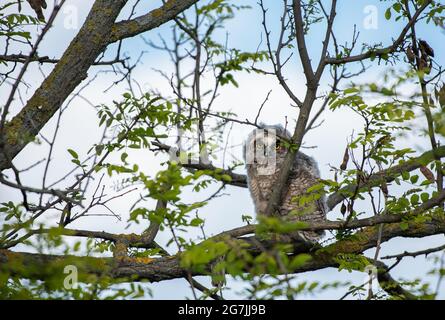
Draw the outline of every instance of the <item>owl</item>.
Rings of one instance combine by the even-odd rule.
[[[267,205],[278,177],[287,152],[287,149],[280,139],[290,140],[292,135],[280,125],[271,126],[262,126],[264,129],[256,129],[250,133],[244,146],[244,159],[246,163],[248,187],[255,206],[257,217],[265,214]],[[325,196],[312,194],[312,198],[307,190],[319,182],[320,176],[317,164],[314,159],[301,152],[297,152],[283,194],[283,198],[277,211],[284,220],[292,220],[314,222],[319,222],[326,219],[327,208]],[[302,231],[297,234],[307,241],[315,243],[324,235],[324,231]]]

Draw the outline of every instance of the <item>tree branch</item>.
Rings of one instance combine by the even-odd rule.
[[[27,277],[38,278],[39,270],[44,273],[39,276],[44,276],[49,264],[55,262],[59,265],[61,260],[65,260],[70,263],[81,263],[81,268],[85,268],[87,272],[96,274],[101,273],[111,274],[114,278],[131,277],[139,280],[146,279],[153,281],[159,281],[183,277],[191,272],[182,268],[180,262],[180,255],[170,256],[165,258],[145,259],[126,257],[113,262],[108,258],[94,258],[92,267],[89,264],[91,257],[70,257],[25,253],[17,253],[7,250],[0,250],[0,270],[14,274],[20,271],[27,270]],[[312,247],[303,242],[294,244],[293,254],[299,254],[305,252],[311,255],[312,259],[307,263],[293,270],[294,273],[318,270],[327,267],[334,267],[338,265],[337,254],[359,254],[381,243],[385,242],[395,237],[423,237],[438,234],[445,232],[445,220],[441,218],[432,218],[428,221],[422,222],[407,220],[408,228],[401,228],[399,224],[394,222],[402,220],[404,216],[387,214],[371,218],[358,220],[355,226],[352,220],[348,226],[361,227],[367,225],[374,224],[356,233],[354,237],[340,240],[332,244],[314,251]],[[225,232],[206,241],[223,241],[229,244],[244,242],[251,253],[261,253],[263,248],[273,245],[274,241],[265,241],[255,237],[247,238],[242,237],[246,231],[252,231],[253,226],[248,226]],[[126,243],[139,241],[141,237],[129,235],[115,235],[107,233],[66,229],[62,231],[67,235],[88,236],[96,236],[113,241],[122,241]],[[421,205],[405,216],[408,217],[420,214],[440,204],[445,197],[445,189],[440,194]],[[321,226],[317,223],[301,230],[316,230]],[[332,228],[342,227],[342,222],[328,222]],[[35,267],[22,269],[14,262],[18,261],[28,266],[32,265]],[[380,233],[380,228],[375,224],[393,222],[385,225],[384,233]],[[100,269],[94,269],[96,263],[100,263]],[[195,273],[191,275],[205,275],[201,272]]]
[[[78,266],[79,273],[101,275],[107,275],[114,279],[129,278],[135,281],[146,280],[156,282],[185,277],[188,271],[181,267],[179,256],[152,259],[146,258],[129,258],[118,263],[112,258],[101,258],[66,256],[49,255],[20,252],[13,252],[9,250],[0,250],[0,270],[15,275],[35,279],[43,279],[48,276],[48,272],[63,272],[64,265],[71,264]],[[369,227],[358,233],[353,239],[340,240],[328,246],[312,252],[306,249],[312,258],[309,262],[292,270],[292,273],[298,273],[317,270],[329,267],[337,267],[338,263],[336,259],[338,254],[359,254],[375,246],[378,240],[378,227]],[[411,223],[409,228],[402,230],[398,223],[385,225],[385,231],[382,236],[382,243],[396,237],[424,237],[445,232],[445,222],[440,220],[435,220],[422,223]],[[207,275],[202,272],[192,272],[192,276]],[[299,251],[295,254],[303,253]],[[85,281],[89,280],[86,276]]]
[[[388,183],[393,181],[404,172],[410,172],[420,168],[421,166],[425,166],[436,158],[436,157],[441,158],[445,157],[445,147],[443,146],[435,150],[436,151],[431,150],[424,153],[418,157],[409,160],[399,165],[394,166],[385,170],[380,171],[370,176],[366,183],[361,184],[360,190],[367,190],[381,185],[382,181],[386,181]],[[354,192],[356,185],[348,185],[330,196],[327,201],[328,208],[331,210],[338,204],[342,202],[343,200]]]
[[[368,59],[372,57],[378,57],[395,52],[404,41],[406,36],[410,29],[417,21],[420,15],[432,2],[432,0],[427,0],[420,6],[406,26],[404,27],[399,36],[390,46],[383,48],[370,50],[364,53],[357,55],[352,56],[348,56],[341,58],[330,58],[326,59],[326,64],[336,65],[354,62],[361,61]]]
[[[392,296],[406,300],[418,300],[419,298],[413,294],[406,290],[392,277],[390,273],[389,274],[390,269],[387,265],[380,261],[373,261],[373,263],[378,269],[377,277],[380,285],[386,292]]]
[[[132,37],[152,29],[158,27],[164,23],[169,21],[176,17],[180,13],[192,6],[194,4],[198,2],[198,0],[168,0],[163,6],[150,12],[149,13],[133,19],[117,23],[112,29],[110,43],[118,41],[127,38]]]

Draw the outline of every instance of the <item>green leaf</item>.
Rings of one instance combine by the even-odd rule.
[[[429,194],[425,192],[421,194],[420,197],[422,202],[424,203],[429,200]]]
[[[392,19],[391,18],[391,8],[388,8],[385,13],[385,18],[388,20]]]
[[[202,219],[198,218],[195,218],[191,220],[190,225],[194,227],[197,227],[203,224],[204,221]]]
[[[410,172],[406,171],[404,171],[403,173],[402,171],[402,176],[403,180],[407,180],[410,179]]]
[[[96,153],[99,157],[100,156],[104,148],[104,145],[96,145],[95,148]]]
[[[419,198],[420,198],[418,194],[413,194],[410,199],[411,204],[413,205],[417,205],[419,202]]]
[[[230,182],[232,181],[232,177],[230,175],[224,174],[221,176],[221,180],[225,182]]]
[[[294,269],[300,267],[313,258],[308,254],[300,254],[293,258],[290,264],[291,268]]]
[[[354,88],[349,88],[344,90],[344,94],[350,94],[359,92],[359,89],[352,87]]]
[[[74,159],[78,159],[79,157],[77,153],[73,150],[71,149],[66,150],[69,152]]]
[[[398,13],[400,13],[400,12],[402,8],[401,4],[400,3],[396,3],[393,5],[393,9]]]
[[[406,231],[409,227],[409,223],[405,221],[404,221],[400,223],[400,226],[401,230]]]

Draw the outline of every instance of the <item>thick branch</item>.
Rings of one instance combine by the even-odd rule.
[[[112,30],[110,42],[115,42],[127,38],[135,36],[142,33],[160,26],[164,23],[169,21],[176,17],[180,13],[192,6],[194,4],[198,2],[198,0],[168,0],[163,6],[148,13],[148,14],[129,20],[120,22],[115,25]]]
[[[0,250],[0,269],[13,274],[26,271],[25,277],[39,278],[38,270],[42,272],[39,277],[44,277],[49,264],[56,262],[63,265],[60,261],[64,259],[70,260],[69,263],[79,263],[86,272],[96,274],[105,273],[115,278],[124,277],[131,277],[138,280],[145,279],[152,281],[159,281],[183,277],[191,270],[184,270],[180,265],[180,256],[151,259],[126,258],[122,260],[115,260],[114,263],[107,258],[95,258],[91,267],[89,258],[69,257],[23,253],[15,253],[8,250]],[[312,247],[303,242],[294,244],[293,254],[308,253],[313,257],[309,262],[292,271],[294,273],[317,270],[328,267],[334,267],[338,265],[337,254],[360,254],[378,244],[399,236],[406,237],[423,237],[438,234],[445,232],[445,220],[441,218],[433,218],[425,222],[419,222],[408,220],[408,228],[401,228],[399,223],[391,223],[384,225],[383,233],[380,233],[380,227],[375,224],[356,233],[354,237],[338,241],[332,244],[314,251]],[[273,240],[264,241],[255,237],[245,238],[240,237],[246,234],[244,228],[238,228],[214,237],[209,241],[227,241],[227,244],[244,242],[251,254],[261,253],[263,248],[274,244]],[[440,204],[445,197],[445,190],[438,195],[413,210],[408,216],[418,215]],[[122,235],[112,235],[104,233],[91,232],[76,230],[69,230],[70,235],[86,236],[93,235],[109,238],[111,240],[121,239]],[[377,220],[395,216],[400,222],[403,217],[399,215],[383,215],[373,218],[358,220],[376,223],[390,222]],[[21,268],[19,263],[11,262],[21,262],[30,268]],[[95,269],[95,264],[99,264],[101,269]],[[309,230],[316,230],[317,223]],[[198,275],[204,273],[192,273]]]
[[[159,247],[155,241],[154,243],[154,239],[146,239],[145,235],[129,234],[116,234],[110,233],[103,231],[95,231],[74,229],[62,228],[56,228],[48,229],[42,228],[40,229],[30,230],[23,236],[14,241],[8,242],[0,248],[11,248],[23,242],[33,236],[37,235],[53,233],[54,234],[58,234],[63,236],[80,237],[99,239],[108,241],[117,242],[121,242],[126,243],[129,247],[146,248],[157,248]]]
[[[46,277],[49,269],[53,272],[63,272],[63,267],[67,264],[73,264],[79,267],[79,273],[83,273],[99,275],[107,275],[116,279],[126,277],[136,280],[148,280],[154,282],[185,277],[187,271],[180,266],[179,256],[153,259],[146,259],[130,258],[118,264],[110,258],[75,257],[12,252],[8,250],[0,250],[0,271],[29,278],[41,279]],[[379,237],[378,227],[369,227],[360,232],[351,240],[342,240],[309,254],[312,256],[312,260],[292,271],[294,273],[318,270],[329,267],[335,267],[339,264],[336,260],[337,255],[341,253],[359,254],[376,245]],[[445,221],[431,221],[423,223],[412,223],[408,229],[402,230],[398,224],[390,224],[385,226],[382,238],[382,243],[398,236],[407,237],[424,237],[445,232]],[[206,275],[201,272],[192,272],[192,275]]]

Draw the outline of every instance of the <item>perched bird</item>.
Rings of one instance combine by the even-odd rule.
[[[415,62],[415,57],[416,57],[410,45],[406,50],[406,55],[408,59],[408,60],[411,64]]]
[[[47,7],[46,1],[44,0],[27,0],[31,7],[36,13],[39,20],[44,21],[45,21],[45,18],[43,14],[43,9],[46,9]]]
[[[434,57],[434,51],[427,42],[423,40],[419,40],[419,47],[422,53],[423,53],[431,57]]]
[[[70,223],[71,221],[71,216],[72,204],[68,202],[62,211],[62,213],[60,217],[59,224],[60,227],[64,227]]]
[[[264,129],[255,129],[248,137],[244,147],[244,157],[246,162],[248,186],[253,199],[257,216],[264,215],[271,195],[277,180],[283,163],[288,150],[281,141],[279,137],[290,140],[291,136],[289,132],[279,125],[272,126],[264,126]],[[308,195],[307,189],[319,183],[320,177],[318,166],[314,159],[299,151],[295,156],[293,164],[285,187],[284,196],[278,210],[279,215],[287,220],[309,221],[313,222],[325,220],[327,211],[326,199],[324,195],[302,204],[298,200],[301,196]],[[316,242],[324,235],[323,231],[318,232],[310,231],[298,232],[298,235],[307,241],[312,242]]]

